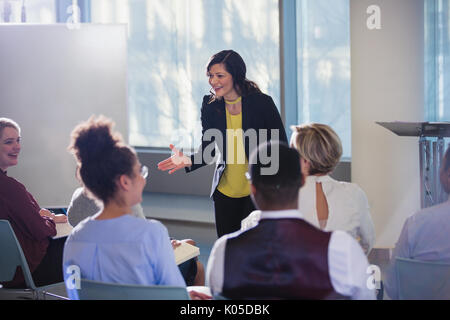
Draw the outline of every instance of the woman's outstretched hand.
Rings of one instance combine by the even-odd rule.
[[[181,151],[177,149],[174,145],[170,144],[170,148],[174,154],[171,157],[164,160],[159,163],[158,164],[158,169],[164,171],[165,171],[169,170],[168,174],[171,174],[176,171],[186,167],[190,167],[192,164],[191,159],[183,154]]]

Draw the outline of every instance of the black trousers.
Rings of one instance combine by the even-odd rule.
[[[51,239],[47,248],[46,253],[41,262],[32,274],[32,278],[36,286],[43,286],[64,281],[63,278],[63,272],[62,268],[63,262],[63,251],[65,242],[67,237],[56,239]],[[16,283],[13,281],[3,283],[5,288],[27,288],[25,281],[21,283]],[[20,266],[16,272],[22,272]]]
[[[213,195],[215,214],[216,229],[218,237],[220,237],[226,234],[234,232],[239,230],[241,226],[242,219],[246,218],[250,213],[256,209],[252,201],[250,196],[245,197],[241,198],[232,198],[227,196],[216,190]]]
[[[52,239],[51,238],[46,254],[39,265],[36,269],[32,274],[33,280],[37,286],[42,286],[60,282],[64,281],[63,278],[63,251],[65,242],[68,237],[62,237],[64,238]]]
[[[192,286],[194,285],[194,281],[196,277],[198,269],[197,268],[197,257],[190,259],[179,265],[178,266],[179,269],[185,281],[187,286]]]

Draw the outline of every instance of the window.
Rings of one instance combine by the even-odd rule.
[[[289,21],[285,32],[293,36],[280,45],[279,14],[279,0],[273,0],[102,0],[0,0],[0,22],[5,20],[5,7],[11,22],[20,22],[24,4],[27,22],[38,23],[66,22],[70,14],[66,10],[75,3],[80,7],[81,22],[104,23],[124,23],[128,25],[128,84],[129,134],[130,144],[141,147],[166,147],[171,143],[191,150],[199,145],[201,136],[200,109],[202,97],[210,91],[205,68],[208,60],[212,54],[224,49],[233,49],[240,53],[246,62],[248,78],[256,82],[264,92],[271,96],[280,109],[280,46],[292,55],[293,65],[288,71],[292,76],[285,82],[284,87],[295,84],[295,92],[285,106],[286,125],[308,122],[320,122],[332,125],[343,141],[344,157],[351,157],[350,56],[349,0],[310,0],[284,1],[285,5],[289,3],[291,15],[283,18]],[[448,4],[441,0],[426,0],[432,3]],[[436,80],[436,88],[445,84]],[[439,24],[440,31],[446,32],[445,28]],[[439,70],[446,70],[441,63]],[[442,57],[433,62],[446,60]]]
[[[450,45],[449,38],[450,34],[449,30],[450,26],[450,8],[448,0],[426,0],[425,3],[425,119],[428,121],[450,121],[450,109],[448,106],[450,95]]]
[[[195,148],[199,145],[201,136],[200,109],[203,96],[209,93],[210,89],[206,75],[206,65],[211,55],[225,49],[232,49],[240,53],[247,65],[247,77],[257,83],[264,92],[272,96],[276,105],[280,108],[279,31],[278,0],[191,0],[187,1],[167,0],[96,0],[91,2],[91,18],[93,23],[128,23],[129,116],[130,144],[136,146],[167,147],[171,143],[184,148]]]
[[[328,124],[335,130],[342,140],[343,148],[343,157],[351,158],[351,105],[350,32],[350,15],[349,0],[301,0],[296,2],[297,20],[297,57],[298,109],[297,116],[298,123],[317,122]]]
[[[48,24],[56,22],[55,13],[55,0],[0,0],[0,23],[19,23],[23,22],[32,23],[43,23]]]

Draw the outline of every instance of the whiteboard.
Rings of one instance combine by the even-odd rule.
[[[74,158],[67,150],[70,140],[70,132],[78,123],[87,119],[93,114],[103,114],[116,122],[116,128],[128,142],[127,83],[127,30],[125,24],[104,25],[82,24],[81,28],[70,30],[64,23],[53,25],[0,25],[0,117],[7,117],[17,121],[22,130],[22,147],[18,165],[8,169],[8,174],[21,182],[36,199],[41,207],[52,207],[67,206],[75,189],[79,184],[75,177],[76,164]]]

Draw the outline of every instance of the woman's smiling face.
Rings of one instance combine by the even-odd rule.
[[[232,75],[228,72],[226,70],[223,64],[219,63],[212,65],[208,72],[209,83],[214,91],[216,96],[225,98],[227,100],[236,100],[239,96],[236,91],[234,87],[234,83]]]
[[[4,171],[6,171],[8,167],[12,166],[17,165],[18,161],[18,157],[20,152],[21,147],[20,142],[21,142],[21,138],[18,130],[12,127],[5,127],[0,135],[0,168]]]

